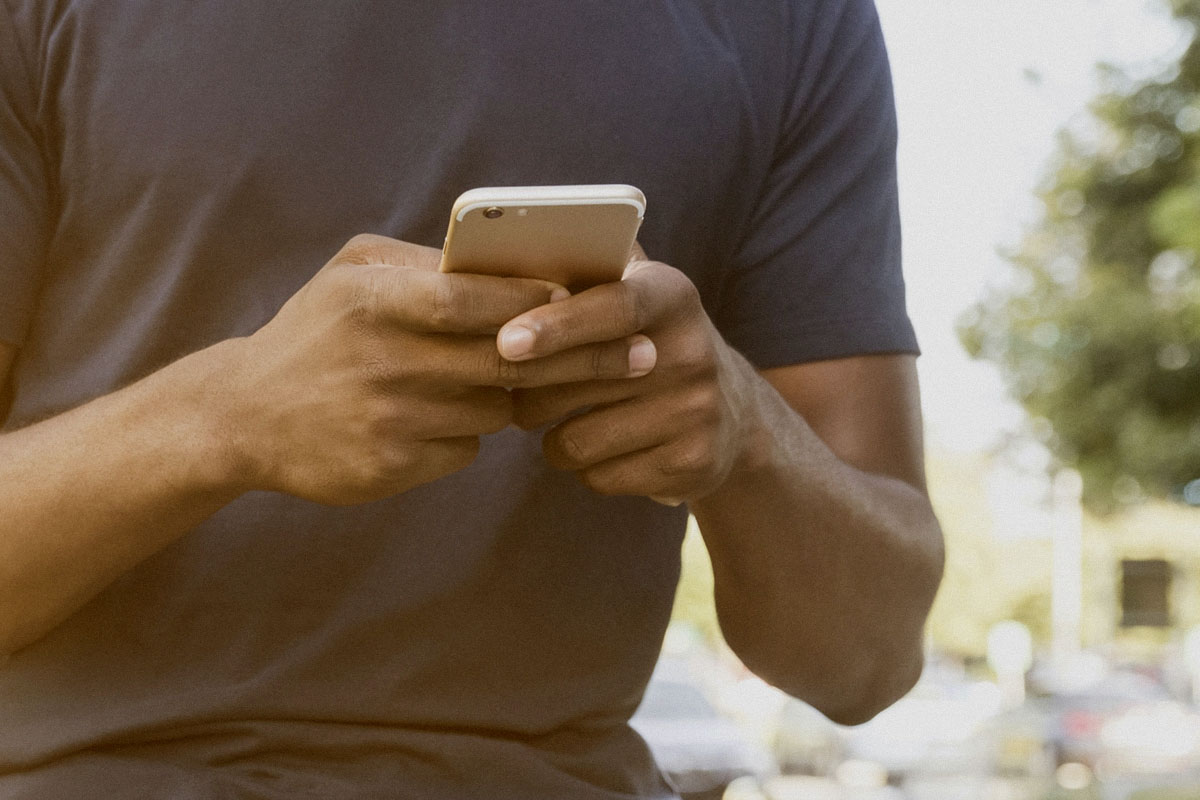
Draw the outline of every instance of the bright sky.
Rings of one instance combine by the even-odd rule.
[[[978,450],[995,442],[1001,431],[1018,427],[1024,417],[1006,397],[995,369],[968,359],[952,330],[957,317],[983,294],[986,284],[1004,280],[1005,264],[996,254],[998,246],[1013,243],[1038,210],[1033,193],[1054,151],[1055,133],[1081,112],[1098,89],[1096,62],[1146,65],[1176,51],[1183,40],[1159,3],[1142,0],[877,0],[892,60],[901,130],[899,161],[909,302],[924,354],[919,361],[928,434],[935,445],[960,451]]]

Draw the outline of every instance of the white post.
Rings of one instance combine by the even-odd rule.
[[[987,661],[995,674],[1005,708],[1021,707],[1025,700],[1025,677],[1033,662],[1033,648],[1031,634],[1026,626],[1016,621],[1008,620],[993,624],[988,633]]]
[[[1061,469],[1053,480],[1053,497],[1054,513],[1052,581],[1052,657],[1057,667],[1065,667],[1075,660],[1081,648],[1082,606],[1082,509],[1081,505],[1082,481],[1080,474],[1073,469]]]
[[[1184,640],[1184,657],[1191,681],[1192,697],[1193,704],[1200,705],[1200,626],[1194,626],[1187,633]]]

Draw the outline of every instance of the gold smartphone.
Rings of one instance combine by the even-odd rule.
[[[440,266],[442,272],[465,272],[512,277],[538,278],[555,282],[574,290],[621,279],[645,213],[646,201],[642,192],[633,186],[618,184],[589,185],[495,187],[475,188],[462,194],[454,204]]]

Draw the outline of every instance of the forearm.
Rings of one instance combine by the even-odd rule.
[[[902,480],[859,470],[839,459],[775,390],[743,361],[737,369],[741,376],[740,405],[747,418],[746,455],[718,490],[691,504],[713,560],[717,609],[726,639],[747,665],[771,682],[808,701],[838,721],[855,722],[868,718],[910,688],[920,671],[923,626],[940,579],[943,558],[940,532],[925,494]]]
[[[126,388],[29,427],[0,436],[0,620],[0,655],[34,642],[129,569],[172,542],[241,493],[232,476],[237,475],[223,441],[221,409],[223,353],[232,343],[224,343],[187,357]]]

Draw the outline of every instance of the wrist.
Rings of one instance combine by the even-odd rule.
[[[778,437],[786,425],[790,410],[777,407],[782,399],[749,362],[731,349],[728,354],[726,372],[733,377],[726,379],[726,384],[734,388],[726,393],[731,399],[734,427],[731,466],[719,490],[730,486],[745,485],[752,486],[769,474],[777,463]]]
[[[178,362],[175,367],[187,368],[185,399],[178,405],[184,417],[184,430],[189,432],[189,454],[197,483],[217,492],[239,494],[259,487],[261,470],[255,449],[248,434],[247,389],[244,379],[244,339],[231,339],[217,343]]]

